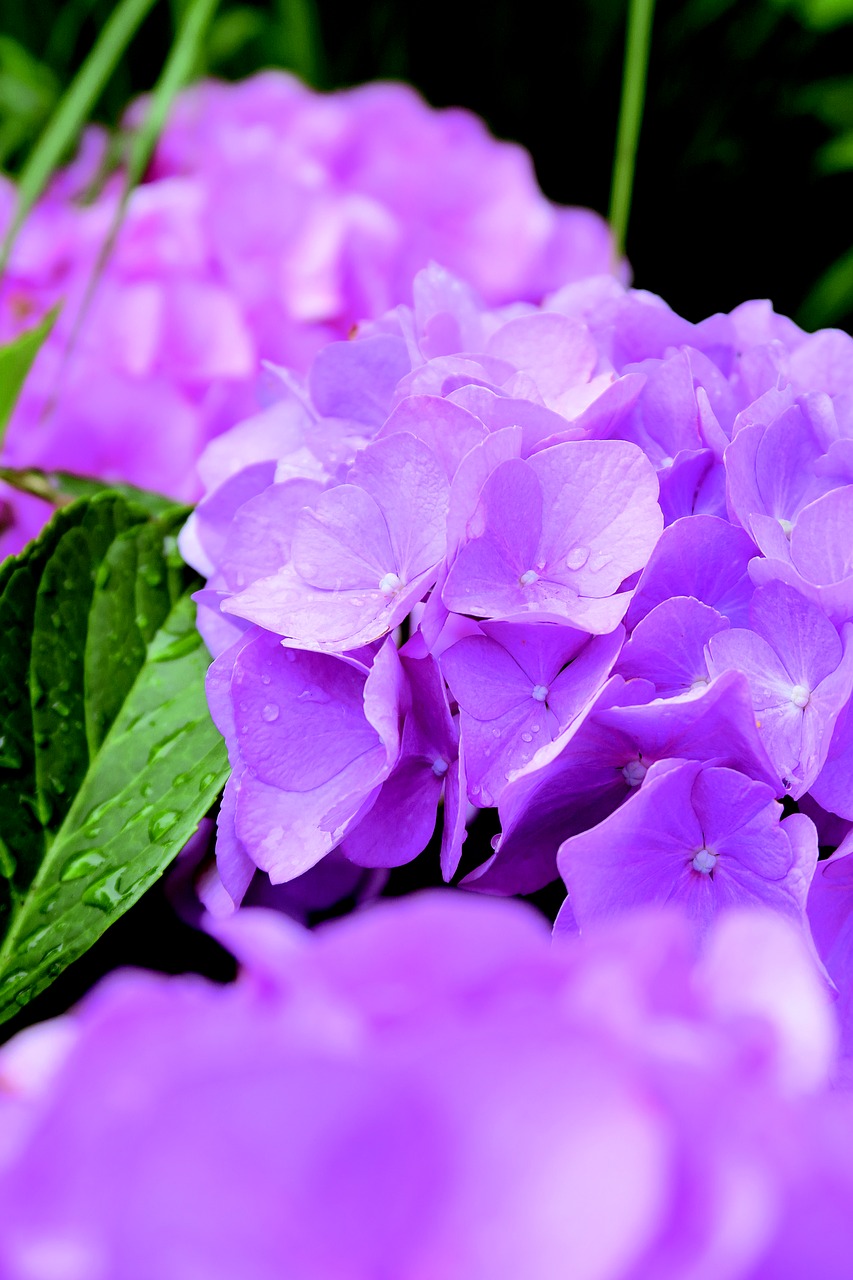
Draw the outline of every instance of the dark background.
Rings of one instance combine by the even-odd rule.
[[[812,325],[853,322],[853,255],[844,262],[853,242],[853,0],[659,0],[655,22],[648,92],[627,248],[637,285],[655,291],[691,320],[759,296]],[[433,0],[429,5],[390,0],[364,0],[358,5],[331,0],[236,4],[223,0],[196,72],[238,77],[268,65],[291,66],[317,87],[331,89],[378,77],[408,79],[436,106],[463,105],[483,115],[497,135],[519,141],[531,150],[542,187],[553,200],[607,210],[621,76],[626,5],[619,0],[577,0],[561,8],[562,26],[553,27],[554,6],[537,0],[495,0],[487,6],[466,0]],[[14,174],[111,8],[109,0],[0,0],[0,164]],[[234,964],[211,940],[180,923],[160,886],[153,890],[47,992],[0,1030],[0,1039],[30,1022],[62,1011],[110,968],[130,963],[176,972],[191,968],[227,980]],[[115,125],[130,97],[151,87],[166,57],[182,10],[181,0],[160,0],[97,105],[97,118]],[[388,892],[403,892],[437,878],[430,854],[392,874]],[[486,814],[469,840],[467,864],[473,865],[489,852]],[[553,915],[558,896],[545,892],[538,905]],[[833,281],[814,287],[839,258]]]
[[[853,244],[853,0],[658,0],[647,99],[628,246],[637,285],[660,293],[692,320],[755,296],[772,298],[778,309],[816,325],[853,319],[853,261],[835,299],[826,291],[801,310],[815,283]],[[483,115],[497,135],[519,141],[531,151],[543,189],[552,199],[607,211],[623,52],[626,0],[576,0],[557,8],[543,0],[433,0],[429,5],[398,0],[273,0],[250,4],[222,0],[197,72],[237,77],[269,65],[292,66],[317,87],[335,88],[382,76],[409,80],[436,106],[463,105]],[[112,7],[107,0],[0,0],[0,163],[13,170]],[[99,103],[98,117],[115,124],[130,96],[150,87],[162,66],[185,0],[159,0]]]

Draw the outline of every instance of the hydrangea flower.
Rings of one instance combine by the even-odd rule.
[[[605,276],[569,283],[538,306],[525,301],[490,309],[465,282],[434,265],[414,278],[411,301],[322,351],[303,380],[283,374],[277,404],[214,443],[202,463],[213,482],[182,537],[185,554],[209,577],[199,621],[213,651],[220,652],[251,624],[277,637],[282,647],[368,663],[361,650],[395,643],[403,663],[432,661],[432,698],[459,745],[453,777],[472,812],[496,806],[500,827],[489,850],[473,849],[464,869],[467,887],[496,894],[533,893],[558,878],[558,851],[608,846],[607,894],[599,883],[576,923],[676,892],[669,861],[644,840],[655,792],[672,799],[675,824],[702,826],[684,780],[712,778],[738,795],[761,796],[758,841],[726,843],[725,891],[702,898],[701,927],[723,902],[761,900],[806,928],[804,906],[818,839],[853,817],[846,780],[853,739],[848,603],[851,474],[845,469],[853,434],[843,362],[853,359],[853,340],[837,333],[810,338],[761,302],[691,325],[660,300]],[[444,876],[456,874],[466,814],[454,798],[441,815]],[[356,863],[360,815],[355,813],[337,848]],[[597,859],[559,857],[569,884]],[[411,843],[391,840],[383,867],[414,856]],[[780,827],[776,802],[804,805]],[[238,789],[246,764],[237,748],[231,750]],[[435,804],[423,802],[422,832],[428,832]],[[248,863],[263,865],[249,841],[242,846]],[[369,824],[370,866],[381,861]]]
[[[853,1185],[851,1098],[830,1089],[836,1033],[824,984],[794,931],[774,914],[730,912],[713,923],[700,952],[678,911],[634,914],[584,940],[550,946],[544,921],[525,906],[443,892],[371,908],[310,934],[273,913],[249,908],[216,928],[243,964],[232,986],[130,971],[110,976],[65,1018],[27,1030],[0,1051],[0,1269],[11,1280],[120,1280],[299,1276],[544,1280],[567,1271],[581,1280],[624,1280],[637,1275],[724,1275],[734,1280],[845,1276],[853,1240],[849,1206]]]
[[[539,192],[529,155],[520,147],[494,140],[476,117],[462,110],[433,111],[407,85],[376,84],[329,95],[313,93],[288,74],[269,71],[238,84],[204,82],[180,94],[142,184],[132,193],[119,235],[78,333],[76,322],[120,200],[121,175],[105,177],[107,140],[98,130],[87,133],[79,160],[57,177],[21,231],[0,291],[0,341],[7,341],[60,301],[64,308],[28,382],[8,431],[3,460],[11,466],[66,469],[161,490],[184,500],[198,497],[197,457],[210,438],[264,405],[263,361],[303,370],[324,345],[408,298],[413,275],[434,258],[466,276],[492,305],[524,298],[534,302],[565,281],[611,270],[612,246],[605,222],[588,210],[555,207]],[[16,497],[5,518],[4,551],[15,550],[44,520],[47,508],[35,500]],[[0,186],[0,228],[11,220],[15,188],[7,181]],[[142,120],[142,101],[127,114],[130,127]]]

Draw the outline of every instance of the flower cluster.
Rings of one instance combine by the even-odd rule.
[[[107,480],[124,480],[184,499],[197,497],[195,462],[206,441],[259,407],[261,360],[304,368],[322,344],[345,335],[356,320],[378,314],[405,299],[413,273],[435,258],[464,273],[493,304],[519,297],[537,300],[564,280],[610,269],[611,243],[605,222],[589,211],[554,207],[540,194],[527,152],[492,138],[478,118],[462,110],[433,111],[406,85],[379,84],[318,96],[284,73],[268,72],[237,85],[202,83],[180,95],[144,182],[132,192],[115,245],[82,320],[81,310],[121,199],[121,174],[104,179],[108,140],[96,130],[87,134],[79,160],[58,176],[22,229],[0,291],[0,341],[7,341],[61,301],[62,313],[29,381],[10,427],[3,460],[13,467],[65,468]],[[35,499],[18,499],[5,515],[4,553],[17,548],[43,521],[47,508]],[[9,223],[15,188],[6,181],[0,188],[0,227]],[[130,111],[131,125],[141,117],[142,102]]]
[[[567,286],[542,304],[489,309],[460,280],[433,266],[414,281],[414,302],[319,352],[304,382],[287,375],[278,401],[212,444],[202,464],[209,491],[183,535],[184,553],[209,575],[199,617],[215,658],[209,685],[210,705],[229,746],[233,770],[220,817],[218,859],[224,888],[239,902],[255,866],[286,882],[335,849],[360,867],[389,867],[414,859],[431,839],[443,797],[442,870],[448,879],[457,871],[469,806],[499,811],[493,854],[464,883],[497,894],[532,893],[562,875],[569,895],[558,927],[572,930],[628,907],[679,899],[701,933],[720,906],[763,903],[802,927],[821,838],[837,845],[852,820],[853,690],[853,339],[832,330],[808,336],[759,301],[693,325],[656,299],[605,276]]]
[[[734,912],[714,924],[699,955],[680,912],[638,913],[577,943],[550,946],[543,920],[521,904],[440,892],[373,908],[310,934],[275,914],[247,908],[218,929],[246,966],[234,986],[128,972],[107,978],[72,1015],[23,1033],[0,1052],[0,1271],[9,1280],[163,1280],[301,1277],[491,1280],[710,1276],[746,1280],[847,1276],[853,1247],[851,1097],[828,1089],[834,1062],[834,1026],[824,990],[794,930],[769,913]]]

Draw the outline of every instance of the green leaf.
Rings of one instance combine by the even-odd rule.
[[[0,567],[0,1023],[10,1017],[92,944],[155,880],[187,841],[221,789],[227,774],[227,752],[207,710],[203,681],[209,659],[197,632],[191,594],[199,583],[177,556],[175,537],[187,511],[175,509],[157,518],[115,494],[105,493],[59,511],[36,542]]]
[[[52,328],[58,313],[58,308],[53,308],[38,325],[21,334],[18,338],[0,349],[0,437],[1,441],[24,382],[36,357]]]
[[[107,483],[95,478],[62,471],[47,472],[37,468],[12,468],[0,464],[0,479],[19,491],[31,494],[57,507],[63,507],[78,499],[89,498],[108,493],[122,497],[154,516],[164,515],[177,509],[179,505],[174,500],[163,495],[124,483]]]
[[[15,212],[0,251],[0,271],[4,268],[19,230],[29,211],[39,197],[66,150],[75,142],[92,109],[141,22],[153,5],[154,0],[120,0],[105,24],[97,41],[69,87],[60,100],[55,112],[23,168],[18,181],[18,200]]]

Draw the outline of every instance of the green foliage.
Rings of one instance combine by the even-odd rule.
[[[770,0],[777,8],[792,10],[804,26],[816,31],[831,31],[853,20],[853,0]]]
[[[57,76],[21,45],[7,36],[0,36],[0,166],[5,165],[16,152],[41,130],[54,107],[60,92]]]
[[[15,340],[0,349],[0,443],[22,387],[37,354],[53,326],[58,312],[54,308],[38,325],[22,334]]]
[[[198,584],[177,554],[176,533],[187,512],[175,507],[154,519],[140,507],[108,491],[59,511],[37,541],[0,567],[0,1020],[9,1018],[82,953],[160,876],[218,795],[227,774],[226,749],[207,711],[203,680],[209,660],[196,629],[191,593]]]

